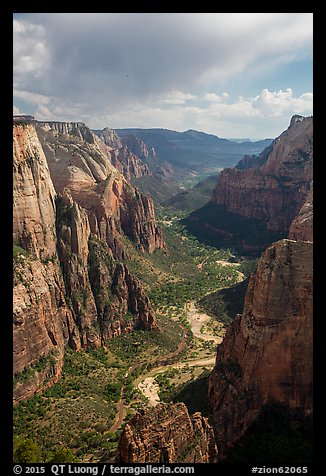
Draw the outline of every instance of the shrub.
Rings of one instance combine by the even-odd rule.
[[[38,463],[42,462],[42,458],[41,447],[37,444],[30,438],[20,437],[14,445],[14,463]]]

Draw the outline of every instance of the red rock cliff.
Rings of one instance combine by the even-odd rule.
[[[200,463],[217,462],[217,450],[212,429],[207,420],[199,412],[190,416],[184,403],[170,404],[159,404],[154,408],[136,414],[126,425],[119,441],[118,452],[116,462],[120,464],[131,463]]]
[[[279,230],[287,232],[291,223],[304,203],[309,190],[312,177],[313,135],[313,118],[309,117],[294,116],[288,129],[279,136],[268,149],[267,154],[264,150],[254,163],[259,164],[243,170],[236,168],[223,170],[219,176],[213,195],[213,202],[223,207],[229,212],[236,213],[244,217],[262,219],[266,224],[268,229],[274,231]]]
[[[44,154],[32,124],[16,124],[14,129],[13,181],[14,199],[13,227],[14,249],[13,328],[13,368],[15,376],[14,395],[15,402],[33,395],[35,391],[55,381],[60,374],[63,362],[64,347],[70,341],[74,341],[76,349],[80,347],[79,336],[71,310],[65,301],[65,288],[56,251],[55,208],[55,194]]]
[[[262,255],[256,273],[251,276],[245,300],[243,314],[238,316],[228,328],[224,339],[217,352],[216,364],[209,380],[209,398],[212,407],[215,431],[223,453],[226,448],[236,442],[255,419],[263,405],[272,400],[285,403],[292,408],[301,408],[307,413],[312,411],[312,276],[312,242],[285,239],[271,245]]]
[[[155,328],[155,316],[149,301],[137,279],[129,271],[127,266],[119,264],[107,244],[91,233],[88,215],[84,209],[74,201],[69,190],[63,190],[62,195],[56,196],[44,153],[33,124],[16,124],[14,128],[14,213],[13,217],[14,251],[13,344],[14,348],[14,402],[25,399],[56,381],[61,374],[65,345],[77,350],[83,347],[97,347],[113,336],[139,328],[149,330]],[[128,220],[127,211],[123,219]]]
[[[119,170],[129,182],[133,178],[139,178],[145,176],[152,175],[146,163],[141,160],[138,154],[131,151],[126,143],[121,140],[114,130],[106,128],[101,131],[96,131],[97,136],[101,139],[106,146],[107,152],[113,166]],[[145,151],[139,150],[140,154]]]
[[[88,132],[82,133],[90,139],[86,140],[66,123],[66,127],[62,130],[61,123],[38,123],[37,129],[48,163],[55,190],[60,194],[65,187],[70,189],[73,199],[87,211],[90,223],[91,231],[101,239],[107,242],[116,257],[122,257],[125,251],[120,237],[124,235],[130,238],[140,250],[151,252],[156,248],[164,247],[162,232],[156,223],[153,201],[148,197],[143,195],[125,179],[111,163],[105,151],[106,146],[95,134],[83,125],[82,129],[86,128]]]

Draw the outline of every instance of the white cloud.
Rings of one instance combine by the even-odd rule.
[[[13,115],[22,115],[22,112],[18,109],[20,108],[17,108],[14,104],[13,106]]]
[[[14,98],[16,97],[22,99],[27,102],[33,105],[36,105],[47,104],[50,102],[51,98],[34,92],[26,91],[21,90],[21,91],[18,90],[14,88],[13,93]]]
[[[159,98],[157,102],[159,103],[179,105],[184,104],[188,101],[194,100],[198,97],[197,96],[190,93],[185,93],[181,91],[177,91],[175,90],[168,93],[161,98]]]
[[[281,90],[272,92],[265,88],[261,93],[261,94],[255,97],[252,103],[253,108],[259,111],[262,117],[274,117],[287,116],[294,112],[301,114],[312,114],[313,104],[313,93],[306,93],[297,98],[293,97],[293,89],[288,88],[284,91]]]
[[[135,127],[160,127],[179,130],[195,129],[215,134],[221,137],[249,137],[253,139],[259,139],[267,137],[277,137],[288,125],[293,114],[312,115],[312,93],[306,93],[298,97],[294,97],[292,89],[271,92],[265,89],[258,96],[251,98],[240,97],[235,101],[222,102],[223,97],[219,95],[219,101],[211,101],[207,107],[207,102],[200,103],[198,100],[194,106],[174,105],[170,107],[142,106],[122,110],[117,113],[105,114],[90,119],[92,128],[101,128],[106,126],[114,128]],[[228,95],[224,95],[225,101]]]

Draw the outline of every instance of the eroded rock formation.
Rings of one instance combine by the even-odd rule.
[[[309,190],[312,177],[313,133],[313,121],[312,117],[293,116],[289,128],[284,132],[264,151],[254,160],[242,160],[238,168],[228,169],[223,170],[219,176],[213,195],[213,203],[223,207],[229,212],[235,213],[247,218],[256,218],[265,222],[268,230],[273,231],[277,230],[288,231],[291,223],[304,203]]]
[[[262,255],[256,273],[251,276],[245,300],[243,314],[238,316],[228,328],[222,344],[218,348],[215,367],[209,380],[209,397],[212,408],[215,433],[220,446],[222,456],[226,448],[233,445],[243,434],[265,404],[272,401],[283,402],[291,408],[303,410],[307,414],[312,411],[312,279],[312,242],[285,239],[271,245]]]
[[[30,397],[46,382],[49,384],[57,379],[61,371],[65,344],[70,340],[78,350],[80,343],[78,333],[71,310],[65,301],[65,288],[56,251],[55,206],[55,193],[43,151],[32,124],[16,124],[14,129],[13,183],[14,195],[13,235],[15,247],[14,262],[13,319],[13,347],[14,351],[13,368],[15,376],[14,401]]]
[[[72,191],[64,187],[59,195],[55,191],[45,155],[36,133],[34,123],[19,123],[14,126],[14,209],[13,224],[14,246],[14,318],[14,402],[29,397],[57,380],[62,368],[65,345],[75,349],[100,346],[113,336],[139,328],[149,330],[155,328],[155,315],[139,281],[129,271],[127,266],[119,263],[113,250],[92,231],[87,211],[74,200]],[[125,230],[130,229],[130,235],[137,236],[144,250],[148,244],[147,237],[139,236],[149,225],[144,216],[141,224],[132,222],[140,217],[136,204],[129,214],[120,197],[115,196],[115,206],[121,206],[120,217]],[[85,146],[84,152],[90,163],[93,159],[85,151],[93,139],[86,128],[74,123],[65,124],[55,123],[58,130],[67,140],[66,158],[74,156],[74,140],[68,145],[72,133],[78,137],[78,143]],[[104,173],[105,167],[112,167],[112,174],[119,175],[118,171],[114,171],[111,164],[94,164],[94,174]],[[143,213],[155,213],[146,197],[142,197]],[[107,205],[106,213],[115,211]],[[132,188],[135,200],[138,192]],[[122,185],[126,182],[122,176]],[[113,221],[113,217],[106,216]],[[69,177],[69,168],[66,172]]]
[[[100,138],[107,147],[107,151],[110,158],[111,162],[125,177],[129,181],[133,178],[139,178],[145,176],[152,175],[146,163],[143,162],[137,153],[138,152],[141,154],[148,152],[144,143],[145,149],[137,146],[137,152],[130,150],[127,143],[119,138],[117,134],[113,129],[106,128],[101,131],[96,131],[96,135]]]
[[[198,412],[190,416],[184,403],[170,404],[159,404],[154,408],[136,414],[126,425],[119,441],[118,452],[116,462],[120,464],[129,463],[201,463],[217,462],[217,450],[214,438],[213,430],[206,419]]]
[[[69,188],[73,199],[87,211],[92,232],[109,245],[116,257],[124,257],[125,250],[121,239],[123,235],[128,236],[141,251],[153,252],[157,248],[164,247],[162,232],[156,223],[153,200],[149,197],[144,196],[133,186],[126,179],[112,164],[107,153],[107,146],[89,129],[82,123],[37,123],[37,130],[49,167],[54,186],[57,193],[61,193],[65,188]]]

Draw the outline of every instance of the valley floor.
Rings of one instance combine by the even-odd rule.
[[[42,450],[42,460],[55,462],[52,455],[63,448],[70,454],[68,462],[76,460],[84,462],[108,461],[113,457],[123,426],[138,409],[156,405],[160,401],[184,401],[191,406],[190,411],[202,410],[201,406],[205,397],[205,381],[215,362],[216,348],[222,341],[226,326],[231,318],[227,313],[223,301],[219,302],[220,313],[215,316],[199,306],[198,302],[202,297],[231,286],[248,276],[248,263],[243,257],[237,257],[229,250],[221,250],[203,245],[185,231],[179,223],[180,213],[163,211],[161,221],[167,246],[165,250],[157,250],[151,255],[138,253],[129,245],[128,265],[133,272],[144,284],[157,316],[158,329],[150,332],[136,331],[111,339],[105,349],[74,352],[68,349],[60,381],[46,392],[18,405],[14,411],[15,448],[28,439]],[[193,393],[193,385],[201,390]]]

